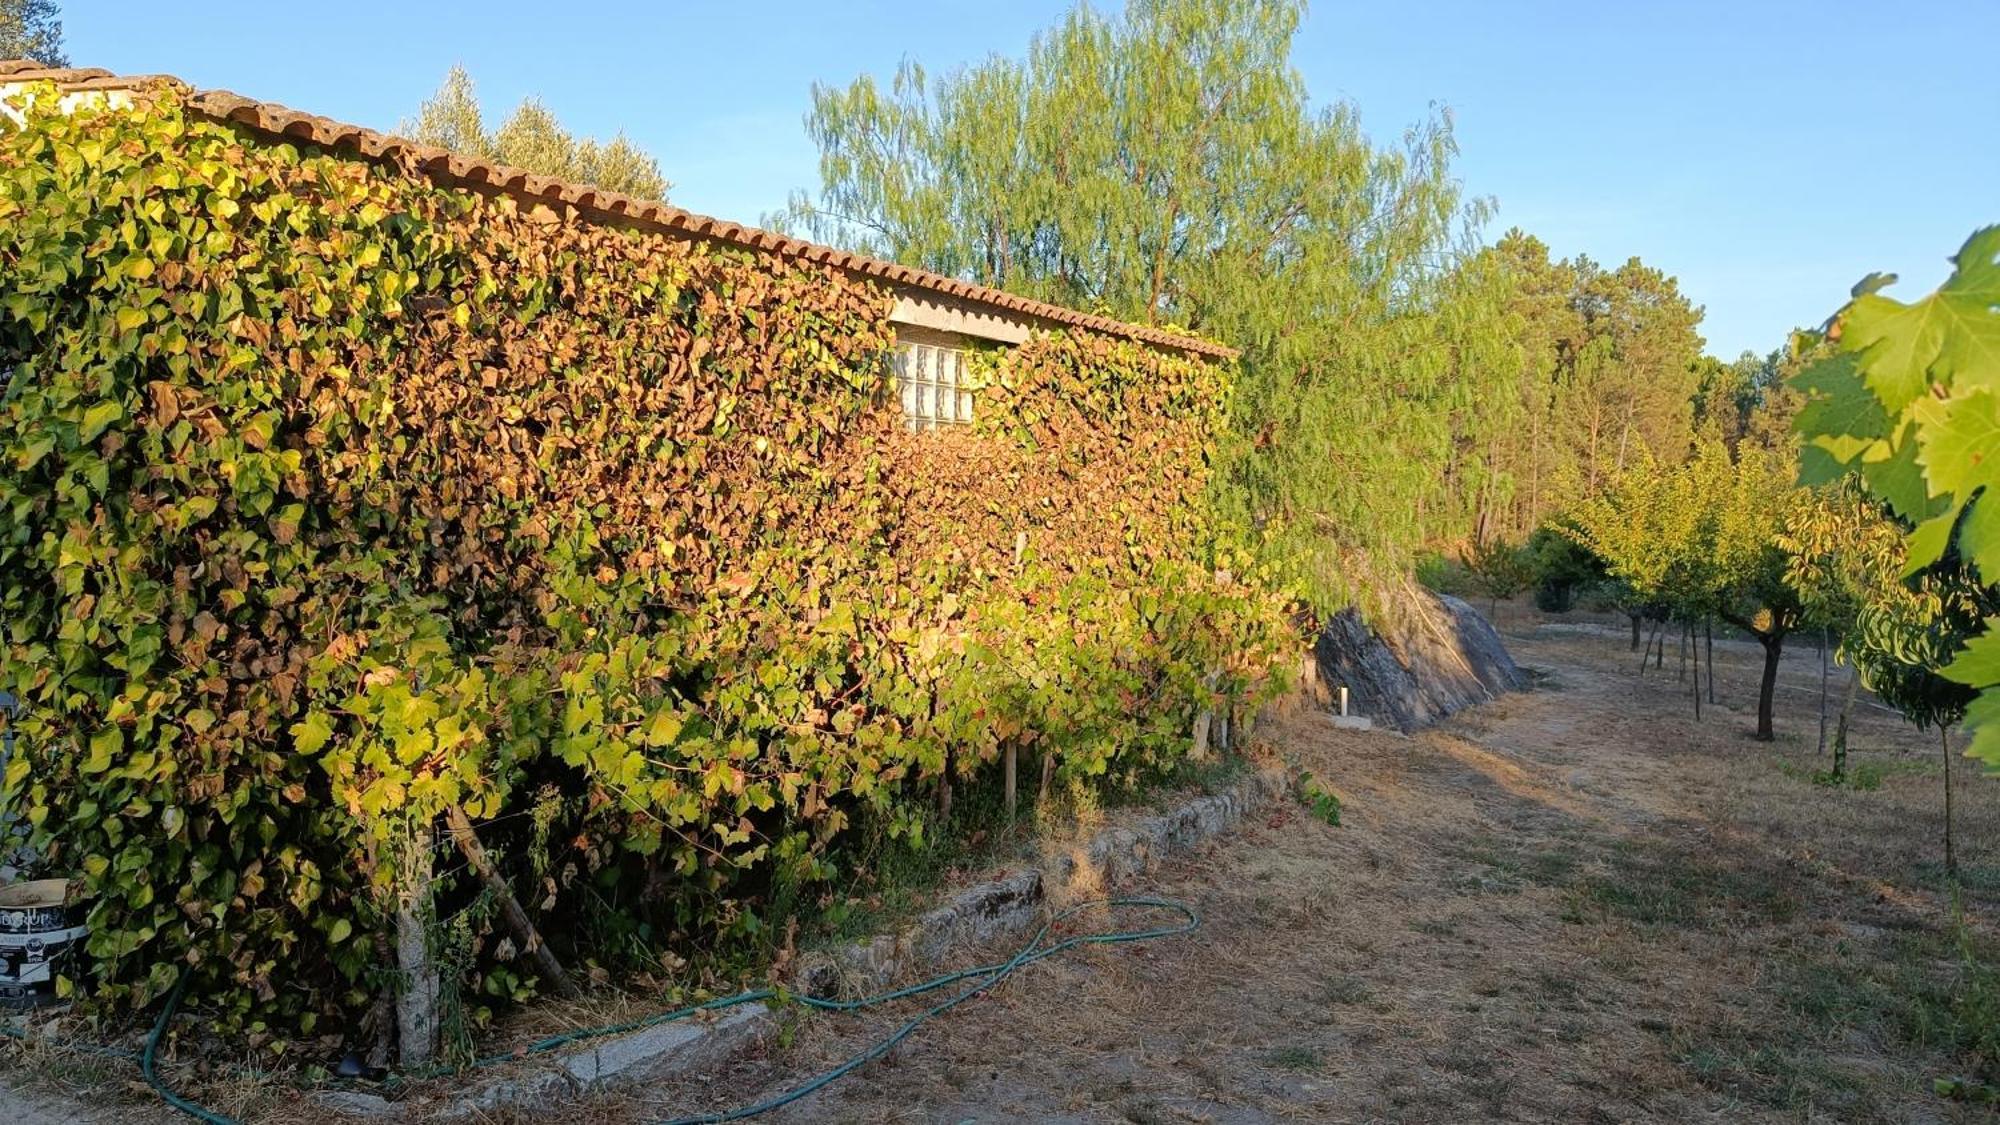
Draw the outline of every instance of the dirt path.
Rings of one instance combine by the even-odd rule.
[[[1343,732],[1310,715],[1263,734],[1282,755],[1334,785],[1347,809],[1338,829],[1290,808],[1139,889],[1193,902],[1207,921],[1195,936],[1046,963],[929,1027],[886,1060],[770,1121],[1067,1122],[1890,1120],[1969,1120],[1985,1114],[1933,1096],[1931,1079],[1958,1070],[1937,1001],[1957,970],[1937,864],[1939,760],[1935,742],[1875,713],[1861,718],[1859,760],[1886,774],[1874,792],[1819,788],[1800,774],[1815,767],[1817,657],[1808,650],[1789,661],[1777,747],[1751,743],[1748,707],[1707,709],[1697,726],[1673,667],[1638,678],[1618,633],[1560,629],[1509,638],[1542,685],[1415,738]],[[895,1025],[883,1015],[807,1020],[790,1045],[701,1087],[596,1101],[581,1117],[644,1121],[775,1093]],[[1961,769],[1960,844],[1974,916],[1990,919],[2000,885],[2000,787]],[[1756,677],[1751,646],[1719,645],[1721,690],[1744,704]]]

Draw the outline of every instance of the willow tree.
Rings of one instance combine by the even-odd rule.
[[[664,200],[671,185],[661,173],[656,160],[632,144],[622,132],[605,142],[570,134],[544,104],[534,97],[524,100],[497,130],[488,131],[470,74],[461,66],[452,66],[438,91],[420,107],[415,117],[402,123],[401,130],[416,140],[478,158],[494,160],[558,178],[588,184],[649,200]]]
[[[1307,577],[1314,599],[1327,609],[1352,597],[1351,570],[1364,557],[1395,566],[1427,538],[1457,534],[1466,523],[1466,498],[1483,488],[1485,434],[1508,423],[1521,356],[1505,304],[1506,271],[1474,255],[1471,234],[1487,210],[1464,196],[1450,168],[1456,151],[1448,115],[1436,112],[1389,145],[1371,143],[1350,103],[1313,104],[1290,56],[1303,7],[1299,0],[1136,0],[1116,16],[1081,6],[1033,40],[1024,58],[995,57],[939,77],[907,62],[886,87],[869,77],[815,89],[807,127],[820,149],[821,190],[794,200],[788,221],[820,238],[1040,298],[1221,338],[1244,350],[1223,501]]]

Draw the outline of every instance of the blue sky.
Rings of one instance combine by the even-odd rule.
[[[2000,1],[1852,3],[1499,0],[1346,4],[1322,0],[1313,7],[1294,54],[1315,98],[1352,100],[1375,135],[1390,139],[1438,102],[1455,114],[1465,186],[1500,206],[1492,234],[1520,225],[1565,255],[1580,252],[1613,264],[1635,255],[1670,272],[1707,312],[1704,330],[1716,355],[1777,347],[1792,326],[1817,322],[1839,305],[1852,282],[1875,268],[1901,272],[1906,297],[1943,279],[1946,258],[1972,229],[2000,218]],[[72,62],[130,73],[161,72],[348,121],[390,129],[432,91],[453,61],[466,64],[496,113],[535,93],[575,131],[601,135],[622,128],[660,159],[680,206],[747,222],[781,206],[790,190],[816,184],[815,152],[800,124],[814,80],[843,82],[864,71],[886,77],[906,55],[937,71],[993,53],[1014,54],[1068,5],[1050,0],[675,3],[670,0],[579,0],[573,4],[439,0],[61,0]]]

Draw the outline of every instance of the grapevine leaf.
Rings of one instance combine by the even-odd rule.
[[[1919,522],[1935,514],[1940,506],[1932,501],[1917,459],[1917,442],[1911,439],[1906,426],[1897,436],[1873,449],[1864,456],[1861,470],[1864,482],[1874,494],[1885,501],[1900,515],[1914,522]]]
[[[1979,488],[2000,483],[2000,394],[1981,388],[1943,400],[1927,397],[1911,409],[1917,425],[1918,462],[1922,465],[1931,495],[1968,496]]]
[[[1861,369],[1867,384],[1889,412],[1899,413],[1927,387],[1929,369],[1943,345],[1946,324],[1936,315],[1935,301],[1927,299],[1911,306],[1876,293],[1857,298],[1842,316],[1842,347],[1861,356]]]
[[[1972,563],[1986,582],[1992,585],[2000,576],[2000,495],[1989,489],[1971,504],[1959,531],[1958,544],[1961,557]]]
[[[1993,225],[1974,232],[1952,260],[1955,267],[1954,273],[1942,288],[1947,292],[1983,296],[1990,300],[2000,299],[2000,225]]]
[[[1976,687],[2000,684],[2000,618],[1988,618],[1984,623],[1984,631],[1968,640],[1948,665],[1939,670],[1940,675],[1951,681]]]
[[[1851,458],[1844,459],[1832,450],[1832,444],[1846,439],[1827,439],[1825,444],[1817,440],[1801,448],[1798,481],[1801,485],[1812,486],[1828,484],[1845,476],[1852,471]]]
[[[1854,355],[1842,354],[1815,363],[1793,380],[1793,386],[1813,397],[1800,409],[1794,423],[1796,431],[1818,437],[1874,440],[1889,437],[1890,420],[1880,401],[1860,379]],[[1860,447],[1851,442],[1822,445],[1836,458],[1847,464],[1859,455]]]
[[[1898,281],[1898,274],[1876,271],[1868,274],[1854,285],[1849,293],[1853,299],[1876,293]]]
[[[1907,538],[1907,558],[1903,573],[1906,578],[1926,569],[1943,556],[1951,541],[1951,533],[1959,518],[1963,507],[1955,505],[1944,513],[1919,523]]]
[[[2000,227],[1989,227],[1975,233],[1954,258],[1955,274],[1935,293],[1908,305],[1871,291],[1858,297],[1843,315],[1843,350],[1861,354],[1865,379],[1889,411],[1898,412],[1922,394],[1932,381],[1952,385],[1962,378],[1984,385],[2000,385],[2000,263]]]
[[[1963,722],[1964,727],[1970,732],[1971,741],[1964,755],[1984,763],[1990,775],[2000,775],[2000,689],[1989,689],[1982,692],[1968,705]]]

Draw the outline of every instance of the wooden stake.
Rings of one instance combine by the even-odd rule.
[[[468,815],[461,808],[453,807],[446,814],[447,826],[458,849],[487,887],[499,900],[502,916],[509,929],[542,978],[562,996],[573,999],[581,995],[581,991],[549,948],[514,894],[511,887],[495,868],[477,836]]]
[[[1824,754],[1827,748],[1828,723],[1829,683],[1830,672],[1828,656],[1828,630],[1823,625],[1820,640],[1821,672],[1821,685],[1819,713],[1818,754]]]
[[[1949,741],[1949,729],[1941,722],[1939,726],[1944,768],[1945,822],[1945,860],[1947,877],[1955,881],[1958,877],[1953,826],[1954,815],[1953,804],[1953,762]]]

